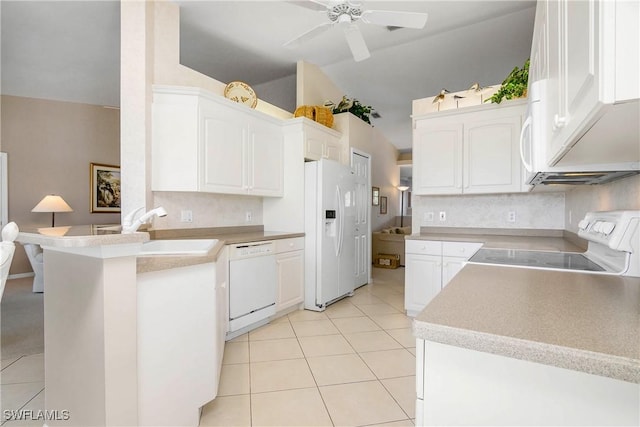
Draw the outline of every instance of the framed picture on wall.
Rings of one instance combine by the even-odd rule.
[[[90,177],[91,213],[121,213],[121,175],[119,166],[91,163],[90,166]]]
[[[372,187],[372,205],[374,206],[378,206],[379,204],[379,193],[380,191],[378,187]]]
[[[387,214],[387,197],[385,196],[381,196],[380,199],[380,214]]]

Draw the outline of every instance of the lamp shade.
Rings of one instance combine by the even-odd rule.
[[[32,212],[72,212],[73,210],[64,200],[62,197],[55,195],[46,195],[32,210]]]
[[[406,191],[411,187],[407,186],[398,186],[397,189],[402,192]]]

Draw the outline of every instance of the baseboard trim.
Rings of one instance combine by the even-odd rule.
[[[12,274],[8,275],[7,279],[9,280],[12,279],[17,279],[30,277],[34,277],[36,273],[30,272],[27,273],[22,273]]]

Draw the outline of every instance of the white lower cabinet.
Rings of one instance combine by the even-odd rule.
[[[465,262],[481,247],[482,243],[460,242],[449,242],[418,240],[406,240],[405,245],[406,258],[405,265],[405,308],[407,315],[415,317],[448,283],[464,266]]]
[[[278,291],[276,305],[276,310],[279,312],[303,302],[304,296],[304,237],[296,238],[277,240],[276,245],[277,285]]]
[[[137,274],[137,319],[138,415],[139,425],[167,425],[198,426],[201,407],[216,397],[224,342],[220,340],[220,308],[226,306],[226,301],[217,299],[226,295],[224,289],[221,295],[216,292],[216,283],[225,282],[218,275],[218,264],[207,263]]]
[[[536,425],[541,426],[582,425],[639,425],[640,420],[638,384],[572,370],[434,342],[416,339],[416,425],[423,426],[465,425],[490,426]]]

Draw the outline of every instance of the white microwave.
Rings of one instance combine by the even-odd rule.
[[[596,158],[591,162],[573,165],[560,165],[561,161],[550,166],[547,139],[550,134],[547,121],[546,89],[547,79],[530,83],[528,94],[528,107],[520,138],[520,154],[526,172],[525,176],[527,185],[543,185],[558,184],[573,185],[606,183],[618,179],[640,173],[640,163],[636,162],[612,163],[599,163]],[[591,143],[605,143],[608,141],[599,139],[594,142],[595,136],[606,135],[601,126],[608,126],[607,120],[600,119],[574,146],[587,142],[583,145],[579,145],[582,150]],[[622,105],[623,109],[637,108],[637,104]],[[607,117],[606,113],[603,118]]]

